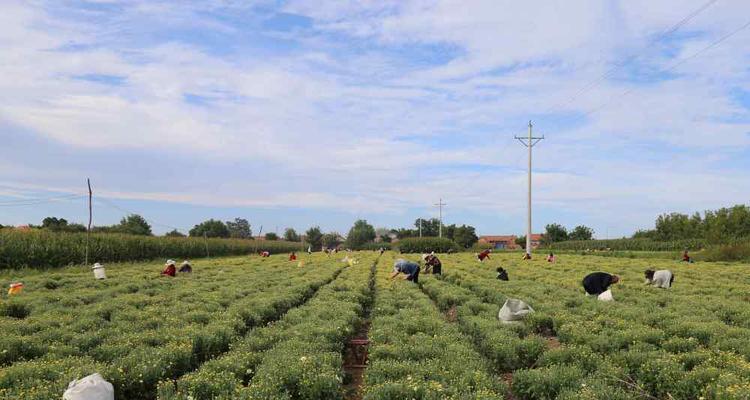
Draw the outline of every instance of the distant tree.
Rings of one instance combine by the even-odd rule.
[[[568,239],[568,233],[565,227],[559,224],[554,223],[546,225],[545,229],[545,233],[543,236],[545,243],[552,243],[564,241]]]
[[[414,223],[416,236],[419,236],[420,222],[421,220],[421,232],[423,237],[437,237],[439,234],[440,220],[436,218],[426,219],[418,218]]]
[[[517,246],[519,246],[523,248],[525,248],[526,244],[526,235],[522,235],[522,236],[516,238],[515,242]]]
[[[41,227],[43,229],[47,229],[51,231],[60,232],[86,232],[86,227],[81,224],[73,223],[68,223],[67,219],[61,218],[51,217],[47,217],[43,219]]]
[[[654,230],[638,230],[633,234],[632,238],[635,239],[655,239],[656,235],[656,231]]]
[[[323,244],[323,235],[319,227],[315,226],[316,227],[312,227],[306,231],[306,239],[310,246],[315,250],[319,250]]]
[[[374,241],[376,234],[374,227],[365,220],[357,220],[352,227],[349,232],[347,236],[347,246],[354,249],[359,247],[364,244]]]
[[[226,224],[219,220],[210,219],[194,226],[189,232],[190,237],[199,237],[203,236],[210,237],[226,238],[230,237],[230,232]]]
[[[380,242],[384,242],[387,243],[391,242],[391,235],[393,234],[394,230],[389,229],[385,228],[378,228],[375,230],[376,234],[376,241],[379,240]]]
[[[3,229],[4,227],[1,223],[0,225],[0,229]]]
[[[300,238],[296,231],[292,228],[286,228],[285,232],[284,233],[284,240],[292,242],[299,242]]]
[[[184,237],[186,236],[174,228],[172,231],[168,232],[163,236],[167,237]]]
[[[458,226],[460,227],[455,227],[452,238],[456,243],[465,248],[468,248],[474,245],[478,240],[475,229],[474,227],[465,225]]]
[[[418,230],[414,230],[410,229],[401,228],[395,231],[395,232],[398,239],[402,239],[410,237],[416,237],[420,236]]]
[[[269,232],[265,234],[265,239],[271,241],[275,241],[279,240],[279,236],[274,232]]]
[[[327,233],[322,236],[322,244],[327,248],[336,248],[342,243],[340,235],[336,232],[329,232],[331,233]]]
[[[126,217],[122,218],[119,225],[113,227],[115,232],[136,235],[152,236],[151,226],[142,216],[135,214],[131,214]]]
[[[458,228],[455,224],[450,224],[452,225],[443,225],[442,232],[443,237],[453,240],[455,239],[455,235]],[[438,236],[440,232],[441,231],[438,231]]]
[[[250,223],[247,219],[239,218],[235,218],[234,221],[227,221],[226,224],[227,228],[229,231],[229,236],[233,238],[241,238],[246,239],[252,237],[252,232]]]
[[[593,229],[583,225],[579,225],[574,228],[568,235],[568,240],[592,240],[594,232]]]

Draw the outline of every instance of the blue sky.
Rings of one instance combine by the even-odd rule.
[[[356,218],[365,218],[377,227],[409,227],[415,218],[437,216],[436,202],[443,197],[445,222],[475,225],[481,235],[524,232],[526,151],[512,137],[524,133],[529,119],[546,139],[534,149],[535,231],[550,223],[593,226],[598,237],[626,235],[651,225],[658,214],[671,211],[692,212],[749,202],[750,154],[750,29],[741,30],[712,49],[702,49],[748,22],[750,3],[718,0],[666,36],[662,34],[707,1],[550,1],[532,4],[509,1],[243,1],[77,0],[28,2],[9,0],[0,5],[0,91],[0,224],[38,223],[49,214],[83,222],[87,214],[83,197],[25,205],[23,201],[85,191],[85,178],[91,177],[95,191],[94,224],[113,224],[129,211],[140,213],[154,224],[154,231],[186,230],[206,218],[248,218],[256,231],[316,226],[345,233]]]

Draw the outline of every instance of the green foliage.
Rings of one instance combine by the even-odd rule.
[[[400,240],[399,242],[395,244],[401,253],[424,253],[433,251],[437,253],[453,252],[457,251],[461,248],[458,244],[451,240],[446,238],[430,237],[425,237],[421,238],[408,238]]]
[[[691,239],[666,242],[655,241],[650,239],[610,239],[608,240],[599,240],[569,241],[552,243],[545,246],[551,249],[566,250],[605,250],[638,251],[680,251],[687,249],[698,250],[707,246],[707,241],[699,239]]]
[[[301,241],[299,236],[296,231],[292,228],[286,228],[284,234],[284,240],[291,242],[299,242]]]
[[[86,232],[86,227],[81,224],[70,224],[66,219],[62,218],[51,217],[47,217],[43,219],[41,228],[48,229],[55,232]]]
[[[114,230],[118,233],[128,234],[133,235],[137,235],[152,236],[151,225],[141,216],[136,214],[132,214],[121,219],[120,224],[114,227]]]
[[[564,226],[555,223],[546,225],[545,229],[544,240],[542,240],[546,243],[551,243],[560,242],[568,240],[568,234],[567,230]]]
[[[305,234],[306,236],[306,242],[311,246],[313,250],[320,250],[323,245],[323,235],[319,227],[315,226],[307,230]]]
[[[638,231],[632,238],[647,238],[659,241],[673,241],[689,239],[703,239],[711,243],[724,243],[743,238],[750,237],[750,207],[741,203],[730,208],[723,208],[713,211],[705,211],[703,215],[696,213],[690,216],[686,214],[676,213],[663,214],[657,217],[654,230]]]
[[[256,249],[253,241],[236,239],[215,239],[167,237],[155,237],[115,234],[91,234],[89,257],[90,262],[115,262],[141,260],[175,258],[197,258],[206,256],[206,245],[210,256],[250,254]],[[54,268],[74,264],[84,263],[86,244],[86,233],[57,233],[44,230],[21,231],[5,229],[0,232],[0,269],[28,267],[37,268]],[[266,243],[265,248],[273,253],[287,252],[299,249],[299,243],[279,241],[271,245]]]
[[[252,231],[250,223],[247,219],[239,218],[235,218],[235,221],[226,221],[226,226],[229,232],[229,237],[236,238],[240,238],[247,239],[252,238]]]
[[[194,273],[169,279],[158,276],[161,265],[108,265],[108,280],[94,281],[87,270],[83,280],[78,268],[63,270],[52,275],[33,273],[23,276],[26,291],[1,305],[13,304],[12,308],[25,310],[24,324],[14,323],[8,318],[0,318],[1,348],[0,398],[47,399],[59,398],[70,381],[97,371],[114,385],[116,399],[154,399],[157,393],[170,390],[156,390],[160,382],[167,382],[174,389],[173,379],[210,363],[226,352],[249,331],[274,325],[270,323],[294,314],[294,310],[306,302],[338,275],[337,262],[321,256],[309,260],[308,268],[301,269],[283,255],[266,259],[247,257],[194,262]],[[338,320],[333,315],[317,316],[315,320],[325,321],[326,332],[334,331],[352,318],[344,309],[362,312],[350,296],[333,306]],[[220,375],[225,379],[212,379],[211,385],[219,385],[232,375],[226,372]],[[310,331],[310,337],[325,336],[322,331]],[[47,289],[50,280],[57,282],[55,289]],[[359,279],[361,286],[367,287],[367,279]],[[330,307],[318,307],[330,314]],[[339,337],[348,334],[339,328]]]
[[[594,232],[593,229],[583,225],[579,225],[574,228],[569,234],[567,240],[592,240]]]
[[[163,236],[168,237],[184,237],[187,235],[185,235],[177,230],[178,229],[172,229],[174,230],[168,232]]]
[[[190,237],[198,237],[221,238],[226,238],[230,237],[231,232],[225,223],[219,220],[210,219],[208,220],[196,225],[189,232]]]
[[[348,233],[346,242],[348,247],[353,249],[357,249],[366,243],[374,241],[376,235],[374,227],[365,220],[357,220]]]
[[[265,239],[269,241],[275,241],[279,240],[279,236],[274,232],[269,232],[265,234]]]
[[[701,253],[695,258],[702,261],[750,261],[750,241],[742,243],[742,242],[732,244],[711,246]]]
[[[323,235],[322,240],[322,245],[329,249],[337,248],[342,242],[340,235],[336,232],[331,232]]]
[[[452,233],[452,235],[448,237],[453,239],[456,243],[464,248],[469,248],[473,246],[478,240],[474,227],[465,225],[461,225],[460,227],[456,227]]]

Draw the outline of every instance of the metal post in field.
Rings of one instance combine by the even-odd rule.
[[[532,122],[529,121],[528,137],[523,137],[515,136],[516,139],[528,148],[528,184],[527,211],[527,223],[526,246],[526,253],[531,254],[532,248],[531,244],[532,226],[532,148],[540,141],[544,139],[544,136],[538,137],[534,137],[532,134]]]
[[[85,265],[89,266],[88,265],[89,253],[89,242],[92,220],[92,192],[90,180],[91,179],[87,178],[88,194],[88,202],[89,216],[87,228],[86,238],[85,261]]]
[[[442,218],[442,210],[443,206],[448,205],[442,202],[442,198],[440,198],[439,201],[440,202],[434,205],[438,207],[439,207],[439,237],[443,238],[442,237],[442,225],[443,227]]]

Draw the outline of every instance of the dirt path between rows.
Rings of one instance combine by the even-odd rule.
[[[370,320],[365,320],[356,335],[348,343],[345,350],[343,369],[348,382],[344,386],[344,395],[346,400],[361,400],[363,395],[362,391],[364,379],[364,374],[367,366],[369,341],[368,334],[370,327]]]

